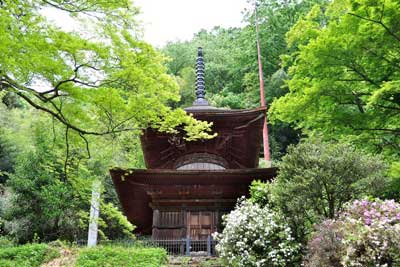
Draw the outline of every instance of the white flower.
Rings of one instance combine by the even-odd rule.
[[[272,211],[268,206],[262,207],[249,201],[241,199],[234,210],[224,218],[226,225],[224,231],[220,234],[214,235],[219,242],[217,249],[221,257],[226,259],[230,264],[240,266],[282,266],[291,261],[299,247],[291,236],[290,229],[279,216]],[[281,242],[274,242],[281,239]],[[274,240],[273,244],[270,240]]]

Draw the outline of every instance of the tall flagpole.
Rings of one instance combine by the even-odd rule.
[[[262,70],[261,53],[259,35],[259,29],[257,11],[257,2],[255,5],[255,15],[256,33],[257,45],[258,61],[259,75],[260,93],[261,103],[261,107],[266,107],[265,95],[264,90],[263,69]],[[267,119],[267,115],[264,122],[263,131],[263,140],[264,156],[267,166],[270,166],[271,162],[270,160],[269,139],[268,134]]]

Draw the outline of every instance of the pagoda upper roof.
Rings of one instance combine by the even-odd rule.
[[[142,146],[147,169],[175,169],[191,161],[191,156],[201,156],[203,161],[217,164],[226,169],[254,168],[258,167],[259,155],[262,139],[262,130],[265,119],[265,114],[266,108],[260,108],[244,110],[210,109],[188,109],[194,118],[214,123],[211,128],[213,133],[217,133],[217,136],[209,140],[185,141],[184,137],[184,133],[173,135],[166,133],[159,132],[153,129],[146,129],[141,137]]]

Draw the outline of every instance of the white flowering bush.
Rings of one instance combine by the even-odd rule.
[[[346,206],[346,208],[336,220],[327,220],[320,224],[310,241],[308,245],[308,254],[306,258],[305,266],[310,267],[329,267],[333,266],[344,267],[362,267],[366,266],[383,267],[400,267],[400,204],[392,200],[381,201],[383,200],[370,201],[365,199],[363,200],[356,200]]]
[[[234,210],[229,214],[224,217],[225,227],[222,233],[213,235],[218,242],[216,248],[221,258],[227,262],[231,266],[261,267],[266,266],[290,266],[298,250],[298,245],[291,236],[291,230],[285,222],[285,219],[275,212],[267,205],[263,207],[249,200],[241,199]]]

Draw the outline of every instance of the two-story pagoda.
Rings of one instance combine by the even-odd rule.
[[[188,236],[195,240],[204,240],[212,233],[221,230],[221,216],[234,208],[237,198],[248,195],[250,183],[255,179],[264,180],[271,180],[276,174],[276,168],[258,168],[259,155],[262,138],[262,130],[265,119],[265,108],[261,108],[245,110],[235,110],[221,109],[210,106],[205,99],[204,72],[204,62],[201,48],[199,48],[196,64],[197,79],[196,84],[196,99],[192,106],[185,110],[197,119],[213,122],[212,130],[218,134],[214,139],[187,142],[180,136],[174,136],[151,129],[144,130],[141,140],[147,169],[114,169],[110,171],[125,214],[132,223],[137,226],[136,232],[145,235],[151,234],[153,239],[180,239]]]

